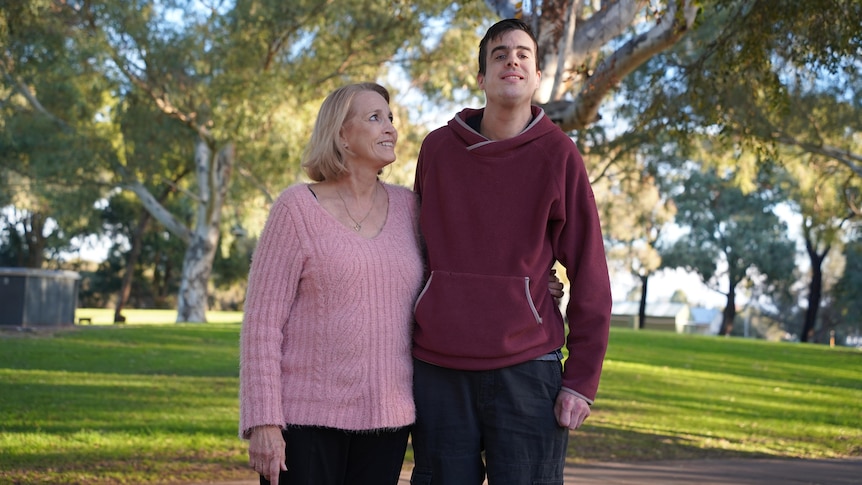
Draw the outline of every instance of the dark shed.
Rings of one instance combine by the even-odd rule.
[[[0,268],[0,325],[22,326],[54,326],[74,324],[75,312],[77,306],[78,288],[80,277],[79,273],[70,271],[55,271],[25,268]]]

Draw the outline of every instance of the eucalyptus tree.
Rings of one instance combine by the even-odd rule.
[[[855,176],[849,168],[834,159],[817,154],[809,154],[784,163],[788,178],[784,189],[801,216],[801,233],[810,264],[810,277],[807,293],[807,304],[802,328],[799,334],[800,341],[807,342],[813,335],[818,322],[818,315],[824,296],[824,261],[833,249],[840,251],[846,237],[845,227],[862,218],[857,208],[857,200],[862,192],[862,178]]]
[[[832,303],[834,312],[839,316],[841,325],[846,333],[858,337],[862,336],[862,301],[859,297],[859,290],[862,286],[862,231],[858,226],[851,233],[850,241],[844,246],[843,254],[846,260],[846,267],[841,277],[832,290]]]
[[[486,4],[500,17],[522,17],[531,24],[539,43],[538,54],[543,73],[540,87],[536,94],[536,102],[544,106],[549,116],[566,131],[584,129],[599,120],[601,106],[614,93],[617,83],[648,60],[674,46],[695,26],[700,2],[685,0],[652,1],[648,0],[552,0],[524,2],[513,0],[486,0]]]
[[[488,8],[499,18],[520,17],[531,24],[539,40],[538,56],[544,74],[534,100],[566,131],[581,130],[602,119],[602,113],[616,108],[606,101],[615,94],[620,83],[637,71],[642,70],[641,96],[653,99],[644,119],[658,120],[685,106],[689,109],[665,119],[678,124],[688,120],[688,128],[725,122],[746,123],[734,113],[725,113],[726,96],[745,94],[759,111],[780,100],[784,84],[781,75],[801,68],[825,78],[825,85],[840,83],[848,95],[858,90],[858,57],[862,39],[862,7],[857,0],[773,1],[739,0],[688,1],[682,0],[651,1],[647,0],[484,0]],[[446,74],[427,73],[427,64],[417,63],[414,78],[426,83],[427,90],[448,94],[456,87],[474,88],[469,78],[475,76],[475,43]],[[773,132],[762,131],[772,140],[826,153],[852,165],[859,162],[859,155],[838,145],[813,146],[818,140],[796,136],[794,130]],[[441,38],[443,52],[463,51],[470,41],[458,33]],[[474,28],[468,35],[481,35],[481,29]],[[745,85],[744,94],[734,90],[741,84]],[[453,26],[470,26],[452,21]]]
[[[423,14],[432,15],[441,8],[434,2],[349,1],[323,2],[244,0],[207,3],[191,0],[78,2],[26,0],[16,7],[43,31],[54,29],[60,32],[62,52],[72,52],[100,83],[111,86],[101,103],[96,99],[87,104],[100,114],[83,118],[90,123],[71,127],[68,137],[113,148],[100,161],[111,183],[134,193],[158,224],[187,244],[178,299],[178,321],[206,321],[207,287],[220,234],[225,204],[241,206],[252,188],[260,192],[252,201],[267,204],[276,188],[297,179],[299,157],[320,99],[332,88],[345,82],[381,78],[387,63],[405,42],[420,40]],[[48,123],[59,117],[40,100],[42,92],[31,89],[39,71],[20,68],[34,44],[22,38],[21,49],[6,50],[6,70],[15,81],[10,88],[28,99],[24,109]],[[157,197],[168,187],[191,209],[191,217],[171,212]],[[173,124],[148,143],[136,134],[152,124]],[[148,109],[130,110],[131,103],[147,103]],[[177,174],[187,170],[191,175],[177,182]],[[241,174],[241,184],[232,184],[234,172]],[[74,102],[84,102],[83,96],[73,96]]]
[[[835,160],[857,176],[862,176],[862,157],[859,140],[862,135],[862,80],[860,76],[862,45],[862,4],[856,0],[771,1],[730,0],[703,3],[703,18],[681,43],[661,57],[655,57],[643,66],[627,90],[627,99],[638,105],[637,130],[671,132],[682,144],[695,133],[719,137],[759,156],[747,159],[747,165],[734,167],[743,180],[757,172],[757,166],[783,159],[789,151],[798,156],[808,153]]]
[[[534,100],[566,131],[575,131],[594,180],[604,175],[619,158],[611,138],[592,138],[589,133],[598,123],[630,137],[657,138],[666,133],[673,134],[682,160],[691,134],[721,134],[741,147],[769,155],[769,149],[782,144],[800,151],[822,153],[854,169],[860,158],[848,142],[858,135],[858,115],[843,132],[817,133],[813,126],[787,123],[786,96],[794,72],[826,76],[811,86],[831,89],[845,100],[859,100],[857,71],[862,19],[859,2],[851,0],[800,2],[785,0],[768,2],[747,0],[680,1],[488,0],[484,2],[495,17],[521,17],[532,25],[539,39],[538,55],[544,75]],[[477,39],[492,20],[472,13],[454,17],[438,41],[419,45],[411,67],[412,80],[435,99],[475,102],[478,95],[474,78]],[[760,162],[768,164],[773,157],[753,158],[746,167],[735,167],[738,181],[752,180]],[[858,101],[845,107],[858,113]],[[466,12],[474,4],[463,2]]]
[[[801,217],[801,233],[810,263],[810,278],[807,291],[807,304],[799,340],[806,342],[811,338],[817,325],[824,294],[824,261],[833,248],[839,250],[846,237],[845,228],[851,223],[862,218],[859,202],[862,191],[862,174],[846,161],[826,154],[819,150],[801,151],[794,145],[774,150],[781,161],[782,173],[776,173],[776,180],[786,180],[784,190]],[[782,122],[801,138],[841,144],[847,154],[862,150],[862,134],[859,121],[860,110],[855,100],[849,99],[844,84],[818,86],[811,80],[795,72],[785,76],[790,89],[784,100],[787,105]]]
[[[640,283],[639,306],[639,327],[643,328],[646,318],[646,305],[649,279],[661,266],[662,260],[657,245],[664,229],[673,219],[676,209],[673,202],[662,194],[653,174],[655,164],[649,163],[647,149],[637,153],[622,151],[619,156],[633,156],[635,160],[620,161],[604,173],[602,177],[593,183],[608,248],[608,257],[624,265]]]
[[[732,174],[719,174],[715,170],[692,167],[689,173],[680,178],[681,184],[672,195],[678,211],[675,220],[687,230],[683,236],[662,248],[663,268],[682,268],[697,273],[708,287],[727,295],[720,334],[731,334],[737,310],[737,293],[740,283],[767,285],[786,282],[793,275],[794,261],[794,244],[789,238],[786,225],[772,210],[777,201],[773,190],[765,189],[745,193],[734,183]]]
[[[535,100],[566,131],[577,130],[579,136],[597,121],[640,134],[673,133],[681,145],[695,133],[722,135],[742,147],[765,155],[750,159],[749,167],[736,167],[740,181],[756,172],[758,163],[770,164],[777,146],[833,159],[862,176],[862,154],[859,150],[862,98],[862,79],[860,75],[862,44],[862,4],[858,0],[770,1],[744,0],[673,1],[619,0],[615,1],[585,0],[485,0],[488,7],[499,17],[521,16],[533,26],[539,37],[539,56],[544,75]],[[835,110],[824,117],[791,101],[810,94],[832,97]],[[452,84],[451,78],[463,77],[465,57],[454,72],[416,77],[435,87]],[[455,35],[451,45],[459,48],[466,41]],[[625,120],[623,125],[606,114],[621,114]],[[473,90],[476,85],[463,80],[462,86]],[[419,73],[428,70],[420,64]]]
[[[0,207],[8,207],[3,219],[11,241],[18,241],[18,264],[36,268],[57,262],[46,261],[46,254],[68,249],[72,238],[92,230],[93,203],[101,196],[101,187],[90,182],[99,176],[97,161],[103,155],[105,146],[93,141],[91,120],[100,115],[99,108],[109,93],[110,86],[83,57],[65,51],[63,18],[39,19],[36,7],[27,3],[4,2],[0,17],[0,151]],[[82,181],[74,185],[69,181]]]

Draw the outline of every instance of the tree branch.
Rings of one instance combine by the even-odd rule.
[[[521,10],[520,5],[523,3],[519,0],[485,0],[486,5],[498,16],[502,19],[515,18]]]
[[[35,95],[31,92],[29,87],[20,79],[14,76],[7,70],[5,62],[0,61],[0,70],[9,83],[17,89],[34,109],[48,118],[67,132],[75,132],[74,128],[60,118],[55,115],[43,106]]]
[[[668,9],[661,17],[655,27],[628,42],[600,64],[596,71],[582,86],[574,101],[562,101],[547,103],[544,107],[547,115],[565,131],[585,128],[599,120],[598,109],[601,103],[621,79],[636,69],[652,57],[676,44],[679,40],[692,26],[699,9],[692,0],[678,0],[669,4]]]
[[[192,235],[191,230],[165,208],[149,191],[141,182],[135,180],[124,185],[126,188],[136,194],[148,212],[162,224],[168,231],[181,239],[184,243],[188,244],[191,240]]]
[[[307,21],[311,17],[317,15],[322,12],[332,4],[332,0],[328,0],[323,2],[319,2],[304,18],[296,20],[293,26],[282,31],[269,45],[263,64],[263,70],[267,71],[272,67],[275,57],[285,46],[291,35],[295,34]]]
[[[809,153],[818,154],[831,158],[846,166],[858,176],[862,178],[862,155],[858,154],[832,146],[824,144],[816,144],[801,141],[787,134],[781,133],[776,133],[772,136],[774,140],[786,145],[798,147]]]
[[[562,77],[568,54],[568,47],[575,35],[577,26],[577,11],[580,9],[582,0],[572,0],[569,4],[565,22],[558,49],[558,59],[556,72],[553,79],[553,84],[551,90],[551,100],[558,100],[562,95],[560,88],[562,81]]]

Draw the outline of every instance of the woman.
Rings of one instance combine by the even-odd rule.
[[[397,484],[410,430],[416,416],[412,396],[411,330],[412,306],[422,283],[423,269],[416,226],[417,200],[409,189],[382,183],[377,178],[382,169],[394,161],[397,132],[392,123],[388,91],[375,83],[346,85],[330,94],[322,104],[303,163],[306,173],[315,183],[294,185],[283,192],[273,206],[252,260],[241,337],[240,402],[240,435],[249,442],[250,465],[261,475],[261,483],[304,484]]]

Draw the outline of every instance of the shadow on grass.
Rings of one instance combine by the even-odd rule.
[[[239,325],[199,325],[164,326],[129,326],[93,328],[79,327],[19,333],[6,331],[0,332],[3,354],[0,358],[0,367],[9,369],[124,374],[207,377],[237,377],[238,373]]]
[[[574,463],[594,461],[613,462],[632,462],[666,460],[715,459],[744,458],[748,459],[774,457],[768,454],[704,447],[698,442],[681,436],[642,432],[603,427],[585,426],[580,429],[570,433],[567,455],[567,462]]]

